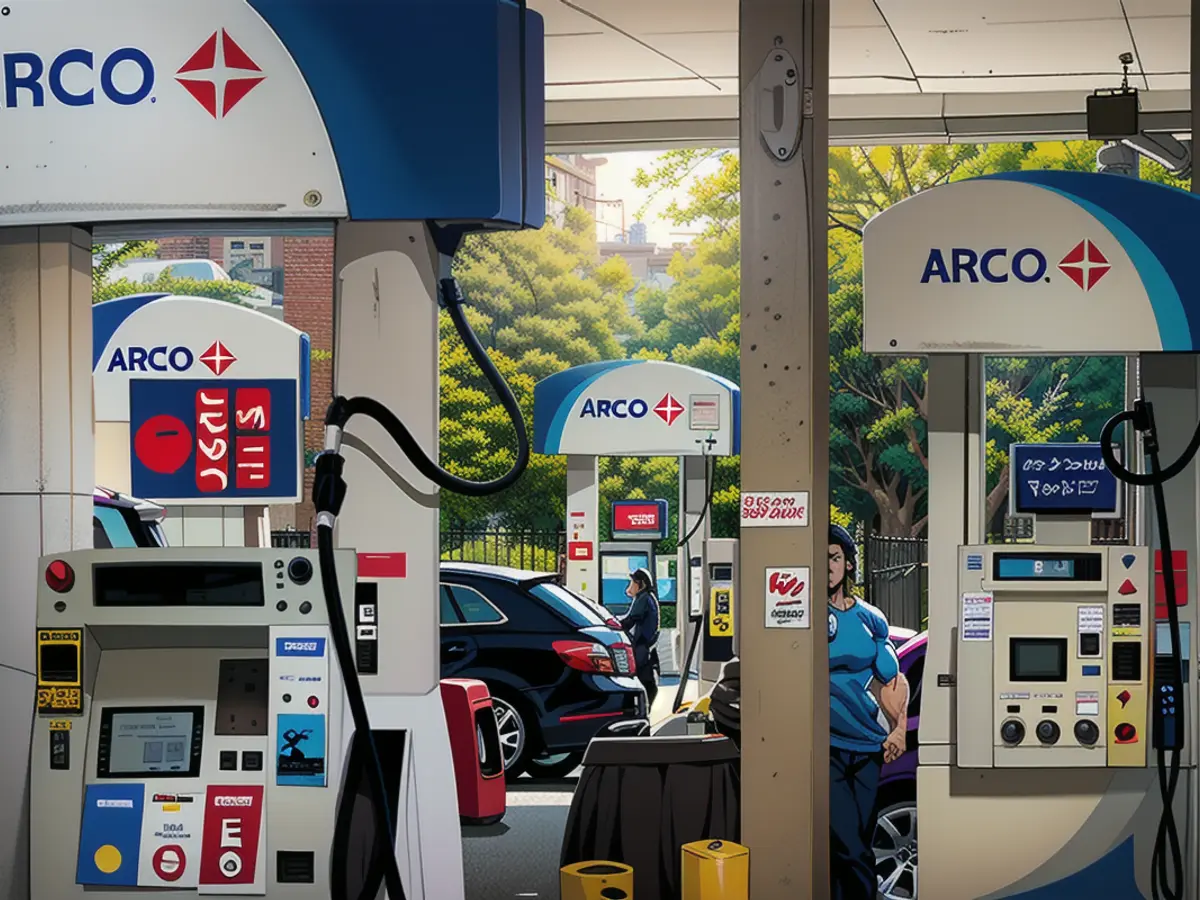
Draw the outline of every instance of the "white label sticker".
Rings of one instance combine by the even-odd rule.
[[[962,603],[961,640],[991,642],[993,629],[993,596],[989,593],[964,593],[961,599]]]
[[[356,639],[362,641],[373,641],[377,640],[377,630],[376,626],[366,625],[359,625],[356,629]]]
[[[689,426],[691,430],[720,429],[720,395],[689,395]]]
[[[765,628],[810,628],[810,569],[806,567],[774,567],[765,569]]]
[[[1076,692],[1075,699],[1077,716],[1099,716],[1100,712],[1100,696],[1099,692]]]
[[[146,792],[147,800],[143,817],[137,881],[139,887],[170,887],[179,889],[196,888],[198,883],[204,804],[204,793],[178,794],[154,791],[152,787],[166,787],[161,782],[149,786]]]
[[[806,527],[808,523],[809,493],[802,491],[793,492],[746,492],[741,495],[740,520],[742,527]]]
[[[1085,634],[1103,633],[1105,620],[1105,608],[1101,606],[1078,606],[1078,633]]]
[[[359,609],[360,623],[371,623],[375,622],[376,614],[376,608],[374,604],[364,604]]]

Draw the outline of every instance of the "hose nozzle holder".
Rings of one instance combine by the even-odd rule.
[[[340,454],[333,452],[324,452],[316,457],[313,491],[313,502],[318,514],[327,513],[336,518],[339,513],[347,492],[347,487],[342,475],[344,467],[344,459]]]

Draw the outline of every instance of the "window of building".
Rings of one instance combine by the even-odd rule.
[[[252,269],[266,269],[272,266],[269,240],[265,238],[227,238],[225,248],[226,268],[231,269],[248,259]]]

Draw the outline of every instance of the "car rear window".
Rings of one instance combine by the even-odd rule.
[[[110,548],[132,548],[137,547],[138,543],[125,518],[119,510],[113,507],[93,506],[94,539],[97,547]],[[107,544],[101,544],[99,539],[101,535],[107,540]],[[97,535],[96,525],[101,526]]]
[[[591,604],[554,583],[548,582],[529,587],[530,594],[544,603],[575,627],[588,627],[606,624],[604,615]]]

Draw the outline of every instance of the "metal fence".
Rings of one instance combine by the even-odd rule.
[[[306,549],[311,547],[311,533],[307,531],[300,531],[293,529],[271,531],[271,546],[275,548],[301,548]]]
[[[891,626],[920,630],[925,616],[927,589],[927,539],[919,538],[867,535],[864,542],[864,564],[866,600],[883,612]]]
[[[441,560],[473,562],[539,571],[558,571],[565,558],[566,534],[562,531],[502,530],[442,530],[440,537]]]

